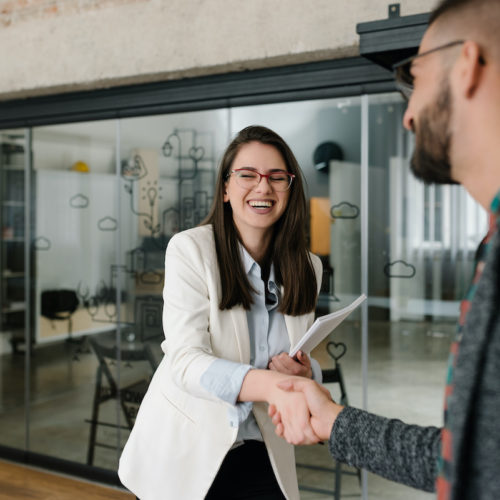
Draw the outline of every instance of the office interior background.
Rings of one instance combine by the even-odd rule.
[[[349,404],[421,425],[441,425],[446,361],[461,299],[471,275],[475,249],[488,227],[485,213],[459,186],[427,186],[415,180],[408,169],[414,138],[400,125],[406,104],[394,88],[386,60],[415,50],[433,2],[402,1],[396,6],[380,1],[279,1],[273,2],[116,0],[34,1],[26,2],[0,1],[0,45],[5,51],[0,79],[0,205],[2,228],[0,256],[0,456],[117,485],[116,466],[146,384],[162,354],[160,348],[164,250],[172,234],[201,223],[210,208],[218,162],[231,137],[248,124],[262,124],[279,132],[295,152],[307,180],[310,249],[323,259],[324,273],[317,311],[321,315],[346,305],[363,292],[368,301],[312,352],[324,370],[341,369]],[[343,497],[379,499],[433,497],[344,466],[339,475],[324,446],[297,448],[297,466],[303,499]],[[341,398],[339,382],[327,383],[335,398]],[[365,33],[381,39],[362,49]],[[398,38],[397,32],[409,28],[411,36]]]

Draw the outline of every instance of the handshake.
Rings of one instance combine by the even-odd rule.
[[[276,428],[275,433],[291,444],[297,445],[312,444],[329,439],[333,425],[338,415],[342,411],[343,406],[336,404],[332,399],[328,390],[313,380],[303,377],[288,377],[277,380],[269,402],[269,408],[268,412]]]

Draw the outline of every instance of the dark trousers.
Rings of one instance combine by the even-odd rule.
[[[204,500],[244,499],[249,500],[255,499],[264,500],[285,500],[273,471],[264,442],[249,440],[242,445],[228,452],[214,481],[207,495]]]

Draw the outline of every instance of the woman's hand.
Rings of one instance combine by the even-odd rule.
[[[276,414],[279,415],[280,431],[278,434],[291,444],[297,445],[302,444],[311,444],[318,443],[320,439],[311,425],[310,417],[311,417],[307,402],[307,398],[303,392],[290,390],[284,390],[273,382],[271,386],[268,401]],[[298,383],[305,378],[294,377],[292,380]]]
[[[251,369],[246,374],[238,397],[238,401],[263,401],[274,407],[279,416],[279,421],[283,424],[281,434],[290,444],[309,443],[319,442],[319,438],[312,429],[310,421],[310,413],[307,403],[306,395],[302,392],[293,390],[285,390],[280,387],[280,382],[286,383],[290,380],[296,382],[309,381],[302,377],[291,377],[275,371],[259,369]]]
[[[288,440],[288,436],[292,435],[294,439],[294,444],[311,444],[317,442],[313,439],[327,440],[330,437],[333,425],[339,413],[343,410],[343,406],[337,404],[332,400],[330,392],[323,386],[315,382],[304,379],[299,379],[294,377],[288,380],[278,382],[278,387],[285,391],[293,391],[302,393],[306,397],[306,402],[310,416],[310,423],[315,437],[311,440],[310,435],[304,434],[298,438],[295,430],[291,433],[287,433],[286,425],[289,425],[290,420],[289,416],[286,423],[282,417],[276,405],[270,403],[268,413],[276,427],[276,434]]]
[[[287,353],[283,352],[273,357],[268,365],[269,369],[285,374],[290,375],[312,378],[312,371],[310,358],[306,354],[301,351],[297,352],[297,359],[291,358]]]

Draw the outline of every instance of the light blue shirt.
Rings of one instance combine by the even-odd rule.
[[[244,268],[250,283],[255,290],[252,294],[253,302],[250,310],[246,312],[249,332],[251,353],[249,365],[222,359],[214,360],[201,378],[201,385],[209,392],[232,405],[229,410],[228,415],[231,426],[238,427],[237,441],[252,439],[263,440],[252,410],[253,402],[237,402],[244,377],[251,368],[266,369],[272,357],[283,352],[288,352],[290,348],[290,343],[283,314],[277,311],[280,300],[280,291],[275,282],[274,271],[274,265],[271,266],[267,287],[262,279],[260,267],[241,244],[240,249]],[[321,371],[318,363],[311,359],[314,378],[321,381]]]

